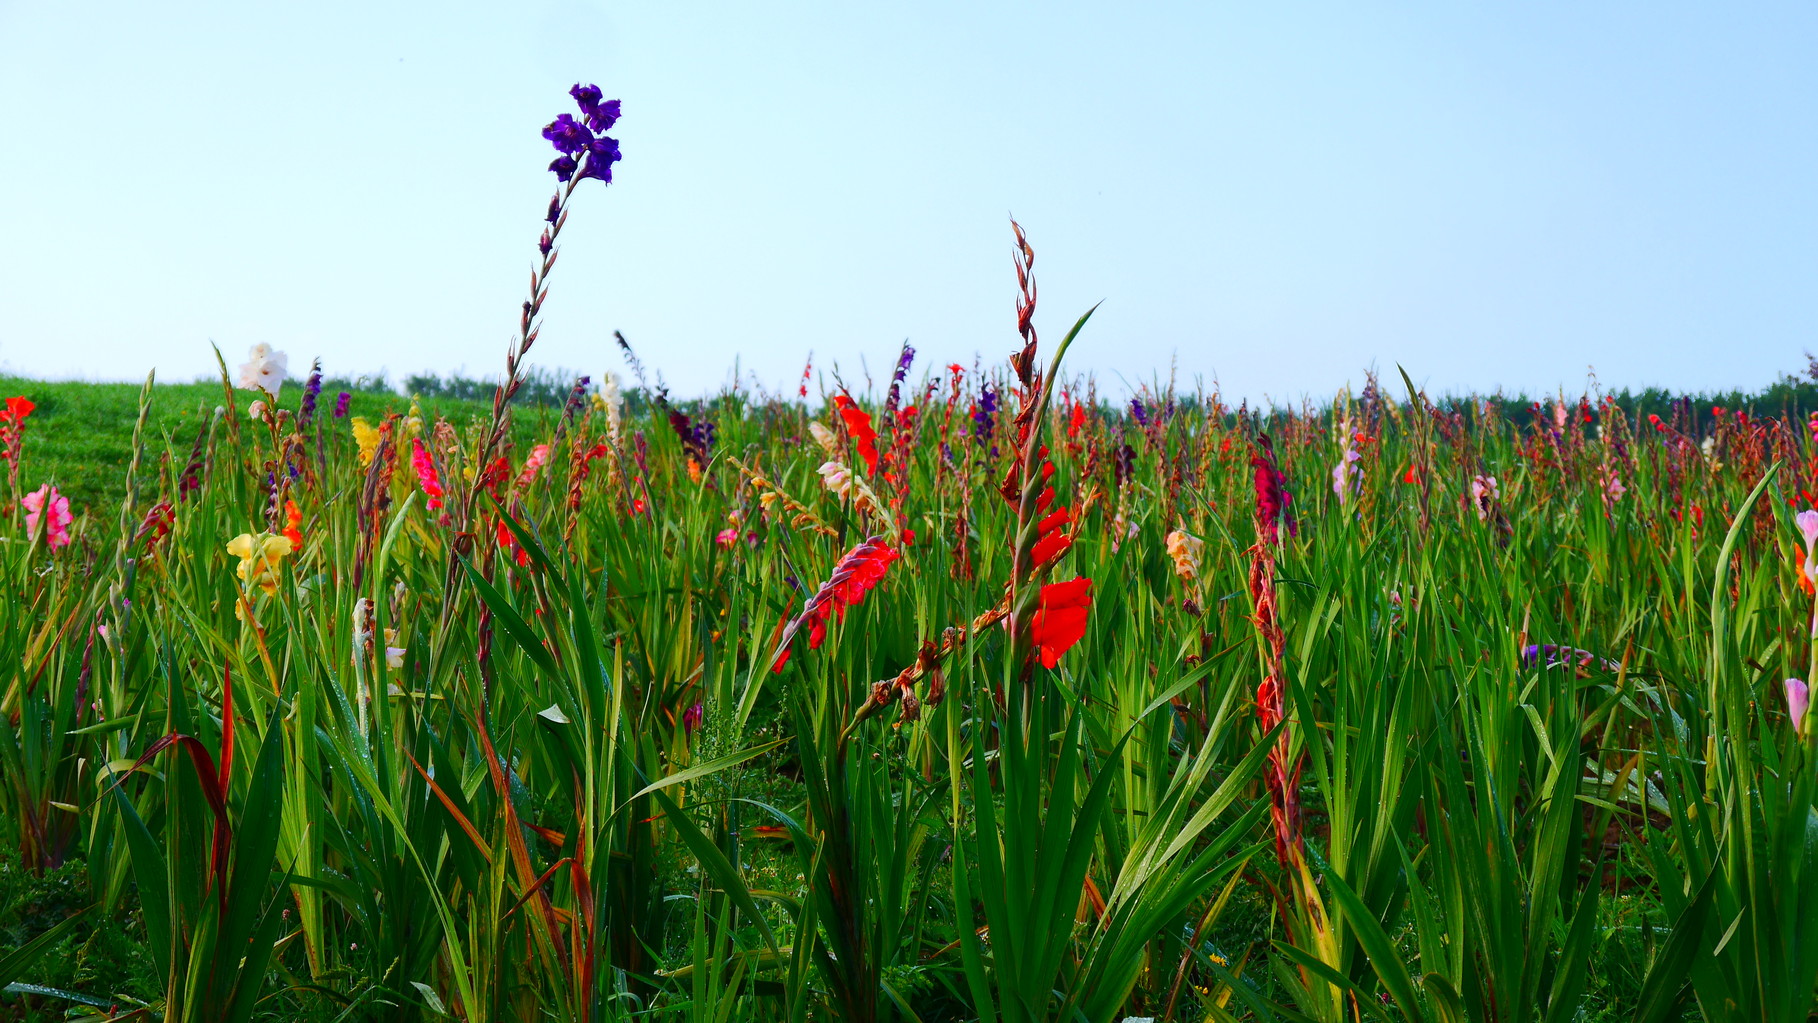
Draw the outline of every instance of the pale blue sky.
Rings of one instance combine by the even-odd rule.
[[[1758,386],[1818,345],[1818,5],[1612,4],[678,4],[64,3],[0,0],[0,368],[46,375],[188,378],[212,369],[211,338],[235,361],[259,341],[337,371],[496,370],[514,322],[552,180],[539,127],[568,106],[567,85],[591,80],[624,102],[618,182],[578,198],[535,361],[592,372],[621,367],[609,336],[619,328],[680,393],[723,383],[736,358],[775,387],[793,382],[809,349],[856,377],[861,354],[880,372],[908,336],[928,363],[1002,357],[1015,342],[1007,214],[1029,229],[1042,288],[1039,325],[1050,340],[1092,302],[1105,301],[1072,362],[1108,380],[1216,374],[1231,395],[1323,396],[1373,363],[1447,389],[1579,387],[1591,365],[1605,385]]]

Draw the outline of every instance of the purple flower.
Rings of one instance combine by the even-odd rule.
[[[542,135],[558,151],[569,156],[576,156],[586,149],[589,143],[595,141],[595,136],[585,125],[575,120],[574,115],[563,113],[543,129]]]
[[[1145,408],[1140,398],[1133,398],[1131,402],[1131,410],[1134,418],[1138,425],[1142,426],[1146,426],[1148,421]]]
[[[332,417],[338,419],[346,417],[349,407],[351,399],[351,393],[344,391],[338,393]]]
[[[914,348],[905,341],[895,368],[885,404],[884,417],[886,422],[893,422],[900,403],[900,390],[916,354]]]
[[[557,175],[559,181],[566,182],[572,178],[578,166],[575,160],[571,157],[565,155],[557,158],[549,165],[548,169]]]
[[[585,117],[587,125],[596,133],[610,130],[620,115],[621,104],[619,100],[602,101],[602,91],[595,85],[582,85],[578,83],[570,89],[570,94]]]
[[[554,224],[558,221],[561,211],[561,198],[559,192],[552,197],[546,216],[546,222],[550,224]]]
[[[605,184],[610,184],[612,179],[612,164],[622,159],[617,140],[603,136],[589,143],[586,149],[587,155],[585,166],[580,175],[582,179],[592,178],[600,180]]]
[[[716,439],[717,425],[713,422],[703,419],[694,423],[690,432],[690,436],[698,450],[704,455],[710,451]]]
[[[685,734],[690,734],[699,729],[704,720],[704,706],[701,702],[697,701],[684,712],[683,723]]]
[[[318,398],[322,387],[322,374],[319,358],[313,365],[311,374],[306,383],[299,413],[299,426],[306,426],[312,421],[317,409]]]
[[[538,243],[538,249],[540,254],[547,256],[551,250],[552,246],[552,239],[550,231],[546,228],[543,232]]]
[[[989,385],[985,385],[981,390],[979,403],[973,413],[975,439],[982,445],[991,437],[994,427],[994,418],[998,408],[998,393]]]

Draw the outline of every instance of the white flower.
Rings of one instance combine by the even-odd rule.
[[[620,383],[615,373],[607,371],[603,376],[598,397],[606,415],[608,436],[616,448],[620,436],[622,399]]]
[[[249,418],[255,421],[263,421],[266,417],[268,409],[266,403],[262,400],[255,400],[249,405],[248,412]]]
[[[810,421],[809,426],[810,435],[830,458],[838,458],[838,441],[832,431],[817,421]]]
[[[250,351],[248,361],[239,368],[238,387],[250,390],[262,390],[276,397],[286,375],[288,358],[285,353],[273,350],[269,344],[257,344]]]

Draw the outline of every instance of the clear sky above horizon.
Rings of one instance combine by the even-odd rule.
[[[1105,301],[1068,360],[1112,390],[1169,374],[1218,380],[1227,395],[1293,401],[1401,364],[1435,391],[1577,389],[1591,368],[1605,387],[1756,388],[1818,348],[1818,4],[755,5],[622,3],[426,4],[66,3],[0,0],[0,371],[46,376],[186,379],[213,371],[212,339],[234,364],[260,341],[289,352],[294,374],[319,354],[330,373],[499,370],[553,182],[541,125],[571,107],[566,87],[589,81],[625,103],[615,184],[577,197],[533,363],[582,371],[620,370],[614,328],[682,395],[717,388],[737,365],[772,387],[792,387],[808,352],[853,380],[884,374],[906,336],[928,364],[1004,357],[1015,344],[1009,214],[1024,224],[1036,249],[1042,335],[1054,342],[1086,307]]]

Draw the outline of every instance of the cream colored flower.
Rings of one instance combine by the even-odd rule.
[[[824,425],[817,421],[810,421],[809,426],[809,432],[814,440],[830,458],[837,458],[839,451],[837,438],[833,432]]]
[[[1184,583],[1191,584],[1196,581],[1200,567],[1200,559],[1204,544],[1202,540],[1178,528],[1167,535],[1165,542],[1167,551],[1174,563],[1176,573]]]

